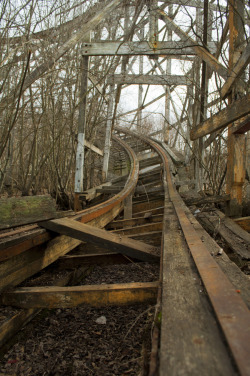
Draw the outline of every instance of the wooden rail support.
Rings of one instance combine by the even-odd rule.
[[[3,294],[1,298],[1,302],[6,305],[11,305],[27,309],[32,308],[69,308],[81,305],[89,305],[95,307],[100,307],[112,305],[125,305],[148,302],[154,303],[156,301],[159,282],[150,282],[148,283],[134,283],[107,285],[93,285],[70,287],[57,287],[53,286],[49,287],[34,287],[20,288]]]
[[[113,234],[101,229],[96,228],[92,226],[77,222],[69,219],[64,218],[59,220],[43,222],[42,226],[48,229],[71,237],[79,240],[88,242],[96,244],[116,252],[128,255],[128,256],[136,258],[147,261],[158,261],[160,256],[157,256],[157,250],[153,247],[140,242],[137,242],[130,239],[117,234],[118,235]]]

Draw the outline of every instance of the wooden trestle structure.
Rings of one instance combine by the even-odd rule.
[[[109,305],[125,305],[143,302],[156,303],[156,315],[161,315],[160,326],[155,325],[152,344],[152,355],[149,374],[154,375],[157,369],[160,375],[188,374],[192,375],[207,374],[235,375],[236,368],[241,375],[249,375],[249,331],[250,319],[248,307],[250,303],[249,282],[237,266],[230,262],[226,255],[216,257],[221,249],[199,224],[179,196],[172,181],[171,172],[178,157],[173,153],[171,159],[161,143],[132,132],[117,128],[115,139],[124,149],[124,155],[130,162],[130,173],[105,185],[92,189],[85,193],[87,199],[95,199],[111,192],[111,197],[107,200],[69,217],[44,221],[38,226],[27,228],[16,238],[7,233],[1,246],[1,304],[20,308],[18,312],[2,324],[0,338],[1,346],[7,341],[43,308],[67,308],[83,305],[98,307]],[[116,263],[123,254],[128,259],[161,263],[160,273],[158,282],[114,284],[110,285],[73,286],[69,276],[54,286],[35,286],[36,278],[33,282],[34,287],[18,287],[17,285],[59,259],[61,264],[70,263],[79,267],[107,261]],[[98,255],[90,254],[65,255],[82,242],[97,246],[102,250]],[[114,220],[119,213],[124,213],[124,217]]]
[[[194,182],[198,191],[203,184],[202,169],[203,151],[228,126],[227,193],[228,215],[241,217],[242,193],[246,167],[246,133],[249,129],[250,95],[244,77],[244,72],[250,61],[250,45],[244,36],[244,0],[229,0],[228,21],[217,44],[212,39],[208,25],[214,12],[227,11],[208,1],[189,1],[188,5],[196,10],[198,27],[203,27],[202,38],[192,36],[177,25],[173,11],[173,3],[183,8],[183,1],[177,0],[139,2],[139,10],[147,5],[148,17],[136,28],[139,13],[136,2],[113,0],[105,2],[101,10],[92,16],[59,50],[52,60],[34,70],[25,80],[23,90],[27,89],[77,43],[82,42],[82,69],[75,192],[75,212],[61,218],[54,218],[0,235],[0,297],[2,305],[18,307],[14,315],[3,322],[0,328],[0,346],[2,347],[43,308],[67,308],[86,305],[97,307],[108,305],[126,305],[142,302],[155,303],[155,317],[160,317],[158,324],[154,326],[149,376],[182,375],[250,375],[250,299],[249,280],[227,256],[196,220],[177,192],[178,181],[172,176],[184,162],[169,146],[170,102],[176,113],[171,94],[173,88],[179,85],[187,87],[186,102],[189,106],[187,118],[182,113],[177,125],[178,131],[185,134],[188,143],[195,141],[199,155]],[[103,151],[85,140],[86,97],[90,56],[115,56],[121,64],[120,71],[111,70],[104,81],[109,87],[106,134]],[[139,282],[78,286],[78,276],[86,271],[86,266],[102,263],[131,262],[140,260],[160,264],[159,280],[155,282]],[[166,101],[164,135],[164,143],[142,134],[142,111],[147,105],[142,97],[141,85],[163,85]],[[114,126],[122,85],[139,84],[137,116],[138,132]],[[119,7],[124,14],[124,39],[117,41],[96,41],[90,39],[90,32]],[[84,191],[83,184],[84,145],[103,157],[103,184]],[[77,273],[72,272],[52,286],[36,286],[36,274],[56,261],[62,265],[77,265]],[[222,81],[218,100],[207,104],[208,83],[213,75]],[[174,74],[171,70],[171,59],[189,60],[192,65],[189,75]],[[229,66],[225,66],[218,57],[229,34]],[[75,254],[71,252],[82,242],[88,247],[97,246],[99,250],[98,256],[93,252]],[[117,164],[123,175],[107,181],[109,163]],[[226,105],[219,113],[207,118],[207,109],[224,101]],[[158,20],[164,23],[168,39],[159,41]],[[133,72],[133,63],[128,64],[128,57],[138,57],[139,75]],[[148,56],[152,69],[144,73],[142,56]],[[31,277],[35,279],[31,287],[18,286]],[[111,138],[120,151],[112,154],[110,146]],[[196,89],[202,63],[201,88]],[[88,207],[82,211],[81,202],[84,197]],[[187,121],[193,125],[183,130],[183,125]],[[136,29],[137,40],[133,40],[132,33]],[[167,59],[167,69],[161,67]],[[101,91],[100,85],[95,82],[96,88]],[[186,164],[190,154],[186,151]],[[144,32],[148,26],[147,39]],[[246,252],[243,257],[250,258]],[[130,14],[134,10],[132,21]]]

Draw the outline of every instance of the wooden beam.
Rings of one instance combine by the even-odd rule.
[[[230,70],[229,76],[227,80],[224,84],[221,90],[221,97],[224,98],[230,93],[232,87],[235,82],[242,74],[249,63],[250,61],[250,43],[248,43],[244,51],[237,62],[232,70],[231,72]]]
[[[159,260],[159,256],[157,256],[157,250],[153,247],[152,247],[140,242],[136,242],[129,239],[120,235],[116,235],[108,232],[104,230],[69,219],[63,217],[62,219],[44,222],[43,221],[42,226],[50,230],[57,232],[61,234],[66,235],[79,240],[88,242],[99,245],[106,248],[119,253],[125,254],[131,257],[137,258],[142,260],[153,261]]]
[[[231,128],[232,134],[243,134],[249,131],[250,129],[250,116],[247,117],[247,118],[240,123],[238,123]]]
[[[190,55],[194,55],[196,54],[194,50],[190,45],[190,41],[168,41],[152,43],[148,41],[131,42],[113,42],[107,41],[95,43],[84,43],[82,51],[82,55],[84,56],[88,55],[93,56],[106,56],[143,55],[154,55],[158,56],[169,55],[177,56]],[[214,42],[209,43],[209,48],[214,50],[216,46]]]
[[[57,217],[55,201],[48,195],[41,196],[32,196],[18,197],[4,198],[0,199],[0,229],[3,229],[17,226],[36,222]]]
[[[176,85],[186,85],[190,84],[190,80],[187,76],[181,75],[151,75],[123,74],[116,74],[108,76],[107,83],[112,84],[110,83],[117,84],[125,84],[129,85],[134,84],[157,85],[169,85],[167,86]]]
[[[31,287],[21,288],[2,294],[1,299],[2,304],[15,306],[28,309],[33,308],[44,308],[48,309],[59,308],[69,308],[81,305],[87,305],[95,307],[125,305],[148,302],[154,303],[156,301],[159,283],[157,282],[150,282],[148,283],[134,283],[107,285],[94,285],[70,287],[58,287],[54,286],[46,287]]]
[[[128,236],[136,234],[140,234],[152,232],[157,231],[162,231],[163,223],[161,222],[155,222],[151,223],[146,223],[144,224],[131,227],[119,229],[112,231],[112,233],[118,233],[124,235],[128,235]]]
[[[242,218],[234,219],[234,220],[240,227],[249,233],[250,233],[250,217],[240,217]]]
[[[28,88],[45,73],[54,66],[56,62],[72,48],[78,43],[82,41],[90,31],[94,29],[97,25],[117,7],[122,0],[113,0],[111,1],[106,1],[103,5],[102,9],[94,14],[88,21],[83,23],[77,32],[71,35],[70,37],[63,45],[56,49],[54,54],[52,54],[51,58],[46,60],[46,61],[35,68],[26,78],[24,82],[23,88],[23,92]],[[17,98],[17,95],[19,95],[19,91],[14,90],[9,96],[4,97],[0,103],[0,110],[5,109],[6,105]]]
[[[117,220],[112,222],[107,226],[109,230],[110,229],[117,229],[129,226],[132,227],[134,226],[146,224],[158,222],[162,222],[163,218],[163,214],[158,214],[154,215],[151,214],[144,216],[131,219],[124,220]]]
[[[211,53],[202,46],[197,44],[198,43],[194,40],[185,32],[177,25],[175,24],[171,18],[167,16],[167,15],[164,11],[160,10],[158,10],[159,16],[162,20],[166,22],[169,28],[179,36],[182,40],[182,41],[189,42],[191,46],[197,55],[208,64],[211,69],[216,72],[222,77],[226,80],[228,77],[228,72],[227,68],[222,65]]]
[[[97,154],[101,156],[103,156],[103,151],[101,150],[97,147],[85,139],[84,141],[84,145],[91,150]]]
[[[195,140],[201,137],[216,131],[220,129],[224,128],[231,123],[249,114],[250,112],[250,93],[243,98],[234,102],[221,111],[217,114],[211,117],[203,123],[194,129],[191,130],[190,135],[191,140]]]

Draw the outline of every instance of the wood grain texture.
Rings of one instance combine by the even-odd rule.
[[[49,287],[38,287],[22,288],[2,294],[1,299],[2,303],[6,305],[11,305],[24,308],[68,308],[78,306],[83,304],[95,307],[100,307],[114,305],[124,305],[147,302],[155,302],[156,300],[159,282],[149,282],[147,283],[134,283],[107,285],[94,285],[70,287],[57,287],[53,286]]]

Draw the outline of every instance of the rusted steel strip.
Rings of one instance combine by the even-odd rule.
[[[200,275],[208,294],[210,300],[227,341],[237,366],[242,376],[250,376],[250,313],[240,294],[233,286],[211,255],[205,245],[201,240],[188,218],[183,208],[185,204],[177,192],[172,182],[168,159],[163,149],[157,142],[151,141],[140,135],[136,135],[145,141],[148,141],[155,150],[159,152],[163,160],[170,198],[174,206],[184,235],[193,258]],[[125,129],[123,133],[128,133]]]

